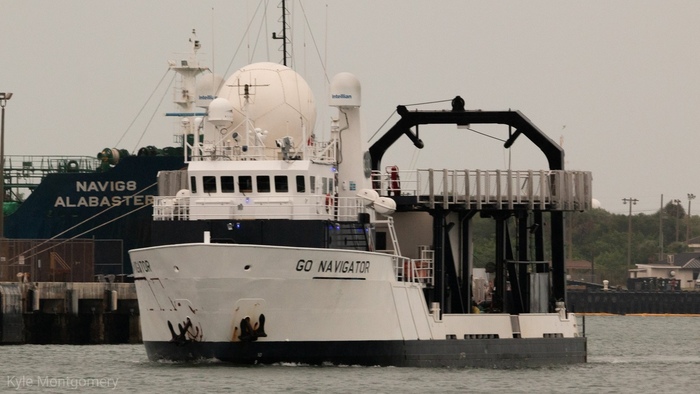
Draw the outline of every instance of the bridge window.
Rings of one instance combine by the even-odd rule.
[[[214,193],[217,191],[216,184],[216,177],[214,176],[203,176],[203,192],[208,193]]]
[[[192,194],[197,193],[197,187],[196,178],[195,176],[191,176],[190,179],[190,189]]]
[[[235,192],[234,180],[234,176],[222,176],[221,179],[221,191],[224,193],[231,193]]]
[[[274,176],[275,188],[275,192],[280,193],[285,193],[289,192],[289,189],[288,180],[287,176]]]
[[[312,194],[314,194],[318,191],[316,191],[316,187],[315,176],[310,176],[310,190]]]
[[[296,178],[296,189],[297,193],[305,193],[306,189],[305,184],[305,177],[301,175],[297,175]]]
[[[269,193],[271,190],[270,178],[269,176],[265,176],[259,175],[261,176],[256,176],[257,188],[257,192],[260,193]]]
[[[239,188],[242,193],[249,193],[253,191],[252,178],[251,176],[240,176],[238,177],[239,181]]]

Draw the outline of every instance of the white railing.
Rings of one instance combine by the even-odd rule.
[[[310,160],[314,162],[335,163],[337,156],[337,144],[334,140],[329,142],[310,142],[306,147],[306,157]]]
[[[218,196],[191,196],[187,197],[161,196],[154,197],[153,209],[153,218],[158,221],[181,220],[228,219],[234,220],[257,219],[325,219],[343,221],[356,221],[359,213],[366,212],[366,208],[360,199],[355,197],[339,198],[327,195],[306,195],[291,197],[283,197],[279,196],[271,197],[254,196],[248,197],[225,197]]]
[[[431,257],[424,257],[417,259],[412,259],[395,255],[394,264],[394,270],[398,281],[403,282],[412,282],[421,284],[426,287],[432,287],[434,284],[434,260],[431,254]]]
[[[469,208],[481,209],[485,205],[494,206],[498,209],[512,209],[514,205],[527,205],[529,209],[580,210],[590,209],[592,200],[592,176],[590,172],[578,171],[554,171],[542,170],[538,171],[488,170],[448,170],[421,169],[413,171],[398,171],[398,179],[389,172],[385,173],[374,172],[372,176],[373,186],[382,196],[416,196],[419,203],[428,204],[432,209],[438,203],[446,207],[451,204],[461,204]]]
[[[331,141],[310,141],[305,144],[300,144],[297,146],[292,146],[288,153],[286,159],[280,147],[269,147],[262,145],[256,145],[244,146],[236,144],[231,144],[223,143],[219,144],[205,143],[197,146],[196,148],[187,143],[187,148],[192,151],[191,161],[212,161],[223,160],[238,161],[261,160],[295,160],[300,159],[309,160],[319,163],[335,163],[337,156],[337,144],[335,140]]]

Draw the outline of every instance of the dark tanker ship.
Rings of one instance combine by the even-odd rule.
[[[55,281],[76,282],[100,280],[118,281],[125,280],[132,271],[127,250],[150,245],[153,196],[158,194],[157,175],[160,171],[178,170],[184,167],[184,142],[193,139],[204,112],[196,110],[207,106],[213,97],[209,91],[216,86],[217,80],[206,67],[201,67],[197,59],[197,50],[201,47],[196,37],[191,39],[191,52],[180,59],[169,62],[169,69],[181,76],[174,90],[175,112],[165,114],[181,120],[175,135],[178,146],[159,149],[152,146],[144,147],[132,153],[122,149],[106,148],[94,157],[53,156],[49,157],[23,156],[6,156],[5,164],[4,235],[5,239],[0,256],[0,281]]]
[[[127,251],[133,248],[148,245],[150,238],[151,204],[157,192],[156,179],[159,171],[183,168],[183,156],[173,149],[170,155],[161,152],[156,155],[145,154],[123,158],[114,166],[92,168],[87,160],[65,159],[67,166],[52,166],[56,171],[45,171],[38,186],[27,183],[10,182],[8,188],[23,186],[32,192],[24,201],[13,200],[7,205],[15,210],[5,217],[5,237],[9,239],[8,267],[4,270],[1,280],[6,281],[15,280],[19,272],[29,272],[31,280],[42,281],[56,280],[75,281],[90,281],[101,275],[125,275],[131,273]],[[83,163],[86,168],[82,170],[78,163]],[[13,173],[11,166],[8,173]]]

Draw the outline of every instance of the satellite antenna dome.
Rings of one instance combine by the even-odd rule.
[[[227,99],[223,98],[216,98],[209,104],[208,111],[208,122],[213,124],[217,127],[226,127],[232,124],[233,120],[233,108],[231,104]]]
[[[360,107],[361,103],[361,86],[359,80],[352,74],[345,71],[334,76],[331,82],[330,89],[330,100],[329,105],[339,107]]]
[[[298,141],[302,141],[304,132],[308,135],[312,134],[316,121],[316,113],[315,102],[312,90],[307,83],[300,75],[290,68],[280,64],[269,62],[262,62],[244,66],[228,78],[218,93],[218,98],[227,98],[233,105],[233,121],[236,126],[234,131],[241,135],[245,135],[248,120],[253,129],[267,130],[268,136],[264,143],[268,147],[275,148],[275,140],[288,136],[292,136]]]
[[[197,93],[196,101],[195,105],[200,108],[207,108],[216,97],[216,92],[223,83],[223,79],[221,76],[211,73],[197,77],[196,86],[195,90]]]

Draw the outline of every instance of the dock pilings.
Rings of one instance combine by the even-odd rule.
[[[141,343],[141,338],[138,305],[134,283],[84,282],[0,282],[0,344],[98,344]]]

